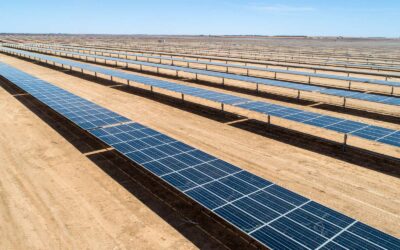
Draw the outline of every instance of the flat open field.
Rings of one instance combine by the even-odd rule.
[[[213,234],[188,221],[180,215],[179,209],[172,208],[135,179],[113,175],[113,169],[117,167],[107,154],[92,152],[94,145],[85,145],[86,141],[43,110],[28,96],[17,91],[8,83],[2,82],[0,91],[0,249],[166,249],[231,248]],[[400,163],[394,159],[387,160],[384,156],[363,161],[362,157],[354,157],[340,150],[319,148],[317,141],[297,142],[286,137],[281,139],[248,124],[240,118],[236,118],[206,109],[164,100],[159,97],[128,90],[118,84],[94,81],[0,53],[0,61],[55,85],[131,119],[220,158],[255,174],[396,237],[400,237]],[[261,96],[203,85],[180,79],[167,79],[173,82],[217,91],[288,106],[368,123],[374,125],[399,130],[398,117],[381,118],[380,114],[358,115],[366,112],[345,111],[334,108],[319,109],[310,105]],[[288,40],[282,48],[288,50],[293,42]],[[360,45],[352,49],[361,58]],[[324,46],[320,46],[321,57],[325,59]],[[185,41],[177,40],[184,47],[191,47]],[[29,40],[34,38],[17,37],[12,39]],[[379,61],[383,62],[383,55],[376,53]],[[160,76],[146,75],[153,78],[166,79]],[[386,41],[386,47],[396,46]],[[226,38],[231,44],[238,41]],[[334,51],[334,47],[329,43],[327,47]],[[279,55],[282,50],[271,51]],[[43,42],[43,37],[36,40]],[[62,37],[53,38],[60,41]],[[85,40],[81,38],[73,42]]]

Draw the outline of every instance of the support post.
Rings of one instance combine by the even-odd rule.
[[[344,151],[346,151],[347,141],[348,137],[347,133],[345,134],[344,135],[344,139],[342,147],[343,152]]]
[[[221,103],[221,111],[224,111],[224,103]]]
[[[346,97],[344,97],[343,100],[343,108],[346,108]]]
[[[113,83],[113,76],[110,76],[110,79]]]
[[[351,85],[352,81],[350,79],[348,87],[349,91],[351,89]]]
[[[391,89],[391,95],[395,94],[394,93],[394,86],[392,84]]]
[[[300,99],[300,95],[301,93],[299,89],[298,91],[297,96],[297,100],[299,103]]]
[[[183,103],[184,101],[184,95],[185,94],[181,93],[181,99]]]

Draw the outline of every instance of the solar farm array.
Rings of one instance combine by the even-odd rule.
[[[56,63],[64,68],[77,68],[79,72],[87,71],[91,72],[96,76],[101,74],[109,76],[113,79],[118,78],[122,79],[128,83],[132,82],[143,84],[150,87],[154,91],[153,87],[179,93],[180,95],[191,96],[231,106],[264,115],[268,117],[275,117],[328,130],[345,135],[347,144],[347,135],[354,136],[370,141],[382,143],[387,145],[394,146],[395,154],[400,146],[400,131],[353,121],[301,110],[273,104],[267,102],[253,101],[249,99],[221,93],[194,87],[185,86],[175,83],[138,76],[134,74],[100,67],[50,56],[4,47],[0,51],[36,59],[40,61],[44,61],[53,65]]]
[[[8,80],[75,124],[93,135],[116,150],[200,204],[269,248],[278,249],[284,248],[301,249],[340,249],[364,247],[371,249],[394,249],[400,247],[400,240],[377,230],[268,181],[210,155],[141,124],[137,123],[55,86],[2,63],[0,63],[0,74]]]
[[[243,44],[239,38],[232,39],[230,44],[220,40],[200,43],[188,36],[186,43],[175,37],[157,40],[144,38],[118,43],[109,43],[108,36],[92,42],[75,37],[71,40],[56,37],[50,42],[45,39],[21,37],[18,41],[5,40],[0,49],[2,53],[61,68],[147,90],[156,93],[166,94],[181,100],[219,108],[223,111],[262,121],[282,127],[335,141],[344,146],[350,145],[384,159],[400,160],[400,130],[396,121],[400,114],[400,52],[386,53],[386,48],[369,50],[331,45],[331,49],[297,48],[289,43],[277,50],[275,45],[267,46],[257,40]],[[0,63],[0,75],[123,156],[178,192],[221,219],[242,234],[263,246],[272,249],[400,249],[399,239],[312,200],[214,156],[132,120],[6,64]],[[295,93],[291,98],[310,100],[328,105],[355,108],[395,121],[391,126],[381,125],[367,120],[359,121],[356,115],[352,114],[345,118],[311,109],[276,103],[252,95],[265,91],[270,87]],[[221,91],[217,87],[205,89],[195,81],[190,85],[130,72],[131,70],[186,79],[214,82],[206,77],[222,79],[217,85],[233,85],[229,80],[249,84],[258,92],[245,96],[236,94],[235,90]],[[292,96],[283,92],[275,91],[280,96]],[[388,42],[387,47],[397,48]]]

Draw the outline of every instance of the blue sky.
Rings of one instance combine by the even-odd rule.
[[[58,0],[5,0],[0,3],[0,32],[31,33],[88,33],[111,34],[211,34],[215,35],[230,34],[283,35],[383,36],[390,37],[400,37],[400,0],[262,0],[249,1],[241,0],[139,0],[79,0],[70,0],[66,1]]]

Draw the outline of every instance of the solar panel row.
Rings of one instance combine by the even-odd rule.
[[[224,61],[227,63],[228,61],[233,62],[245,63],[256,64],[262,64],[274,66],[284,67],[288,69],[291,68],[296,68],[316,70],[324,71],[337,72],[342,72],[358,74],[362,74],[398,78],[400,74],[397,72],[377,71],[371,72],[373,71],[366,72],[363,70],[352,68],[336,68],[328,66],[319,66],[315,64],[304,64],[285,62],[264,61],[260,61],[260,60],[242,57],[237,58],[233,57],[223,57],[223,56],[199,54],[193,56],[193,54],[174,52],[166,52],[150,50],[145,50],[145,54],[146,53],[161,55],[191,57],[213,60]],[[140,50],[127,47],[112,47],[111,48],[115,50],[121,50],[138,51],[139,53],[143,53],[142,49]],[[85,45],[85,47],[95,48],[100,47],[105,48],[109,50],[110,46],[105,44],[93,44],[91,45]],[[76,47],[83,46],[81,45],[69,45]]]
[[[175,66],[166,65],[155,63],[136,61],[128,59],[123,59],[104,56],[87,54],[75,52],[68,52],[68,54],[82,56],[89,56],[94,58],[112,61],[116,61],[126,63],[160,68],[192,73],[200,75],[204,75],[247,82],[283,88],[317,93],[348,98],[391,105],[400,106],[400,97],[386,96],[347,90],[343,90],[333,89],[305,84],[295,83],[283,81],[266,79],[254,77],[212,71]],[[66,52],[61,50],[45,49],[54,52]],[[400,83],[398,83],[399,87]]]
[[[255,240],[271,249],[338,249],[357,248],[380,249],[400,249],[400,240],[335,211],[226,162],[138,123],[133,122],[123,117],[51,84],[43,81],[0,62],[0,74],[15,84],[96,137],[180,192],[198,203]],[[103,113],[112,114],[125,124],[107,122],[102,125],[94,127],[84,125],[78,120],[71,119],[70,112],[62,110],[65,105],[75,110],[79,110],[82,106],[90,106],[96,116],[99,109]]]
[[[54,62],[61,64],[83,69],[88,71],[101,73],[107,75],[120,78],[150,86],[183,94],[201,98],[207,100],[237,107],[250,111],[281,118],[341,133],[348,134],[372,141],[376,141],[385,144],[400,147],[400,131],[353,121],[335,117],[293,108],[289,108],[281,105],[272,104],[267,102],[254,101],[250,99],[244,98],[209,90],[179,84],[152,78],[140,76],[134,74],[87,64],[50,56],[24,51],[7,48],[0,48],[0,51],[10,52],[33,57]]]
[[[305,76],[324,78],[365,83],[368,83],[380,85],[395,86],[400,87],[400,82],[395,82],[373,79],[354,77],[335,75],[315,73],[298,71],[275,69],[270,69],[263,67],[251,66],[213,62],[197,60],[185,59],[173,57],[154,56],[124,52],[120,52],[100,49],[96,49],[73,47],[69,46],[57,45],[49,45],[42,45],[39,47],[50,48],[62,48],[71,49],[77,51],[82,50],[94,52],[98,52],[111,54],[123,56],[128,56],[143,57],[157,59],[171,60],[185,62],[190,63],[194,63],[219,66],[235,68],[247,69],[261,71],[276,73],[281,73],[298,75]],[[26,45],[20,46],[14,45],[16,48],[27,47]]]
[[[173,50],[167,50],[151,48],[141,47],[131,48],[133,47],[124,47],[130,50],[135,49],[133,50],[147,51],[147,53],[155,53],[174,54],[178,53],[181,55],[195,54],[197,56],[199,55],[208,57],[212,57],[222,59],[233,59],[231,60],[244,59],[262,62],[273,63],[283,65],[305,65],[306,67],[316,65],[322,65],[325,67],[335,67],[338,69],[345,69],[349,68],[360,69],[369,69],[379,71],[399,71],[400,67],[397,65],[377,65],[361,63],[343,62],[337,62],[329,60],[324,62],[322,61],[311,61],[309,57],[307,57],[307,60],[293,60],[289,58],[289,60],[285,59],[265,57],[259,52],[255,53],[251,55],[247,53],[246,54],[242,53],[220,53],[220,51],[207,50],[203,48],[198,50],[185,50],[183,51],[176,48]],[[108,43],[106,46],[108,47]]]

